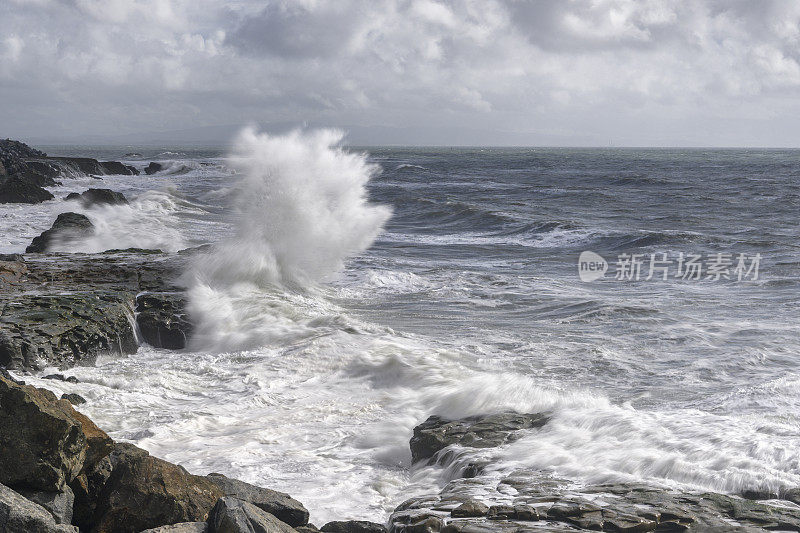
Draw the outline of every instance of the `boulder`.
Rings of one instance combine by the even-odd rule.
[[[146,175],[151,175],[163,170],[163,165],[159,163],[154,162],[150,162],[148,166],[144,168]]]
[[[81,405],[86,403],[86,399],[79,395],[75,393],[65,393],[61,395],[61,399],[69,401],[73,405]]]
[[[136,318],[142,339],[153,347],[169,349],[181,349],[185,347],[192,328],[186,309],[186,298],[179,293],[140,294],[136,300]]]
[[[91,236],[94,231],[94,227],[90,220],[84,215],[72,212],[60,213],[51,227],[51,228],[33,239],[32,243],[25,249],[27,253],[45,253],[49,247],[59,239],[65,240]]]
[[[387,533],[387,529],[384,525],[367,521],[333,521],[323,525],[320,531],[327,533]]]
[[[226,495],[218,500],[212,511],[209,521],[215,533],[296,533],[290,526],[252,504]]]
[[[18,175],[14,175],[5,178],[0,185],[0,203],[22,203],[31,204],[40,203],[55,198],[50,192]]]
[[[436,416],[431,416],[423,423],[414,428],[410,445],[413,462],[430,459],[438,452],[451,445],[479,448],[497,447],[515,439],[519,430],[542,427],[549,419],[543,414],[502,413],[493,415],[475,416],[453,421]]]
[[[284,493],[256,486],[213,472],[206,477],[219,487],[225,496],[229,496],[252,504],[291,526],[303,526],[308,523],[309,513],[303,504]]]
[[[141,533],[210,533],[210,529],[207,522],[186,522],[176,524],[163,526],[142,531]]]
[[[71,524],[73,515],[74,493],[68,486],[64,486],[61,492],[19,490],[19,493],[30,500],[46,509],[53,517],[57,524]]]
[[[70,525],[58,524],[53,517],[47,510],[26,498],[4,485],[0,485],[0,531],[4,533],[78,533],[78,528]]]
[[[123,163],[115,161],[98,162],[104,174],[111,175],[137,175],[139,174],[138,170],[131,166],[125,165]]]
[[[473,500],[468,500],[451,511],[451,516],[455,518],[467,518],[484,516],[489,512],[489,507],[479,501]]]
[[[104,204],[111,205],[127,204],[129,203],[123,194],[109,189],[91,188],[82,193],[70,193],[64,200],[79,200],[84,207],[88,207],[92,205]]]
[[[0,404],[3,408],[0,412],[0,483],[16,489],[56,492],[62,491],[65,484],[70,482],[85,468],[92,468],[109,451],[111,439],[86,417],[77,411],[66,400],[58,400],[52,392],[27,385],[22,385],[0,375]]]
[[[17,369],[39,369],[49,366],[67,368],[79,363],[90,364],[101,354],[114,354],[119,355],[136,353],[138,348],[133,323],[133,294],[120,292],[98,292],[41,295],[29,294],[0,294],[0,366]]]
[[[97,486],[87,491],[90,496],[95,495],[95,508],[92,526],[93,533],[134,533],[150,528],[185,522],[205,521],[215,503],[222,495],[222,491],[213,483],[204,477],[192,475],[182,467],[151,456],[145,451],[133,446],[118,443],[106,462],[98,465]],[[110,468],[105,483],[101,480]]]

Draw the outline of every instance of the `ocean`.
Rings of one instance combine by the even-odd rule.
[[[79,393],[89,401],[81,409],[114,438],[127,440],[194,473],[217,472],[289,493],[307,506],[315,523],[344,518],[382,521],[404,498],[436,492],[457,473],[450,468],[411,465],[408,442],[414,426],[433,414],[454,418],[508,410],[551,413],[549,424],[504,447],[474,452],[487,463],[486,480],[523,468],[541,470],[580,484],[614,481],[644,481],[667,487],[733,493],[800,486],[800,228],[800,151],[747,149],[395,148],[336,148],[338,134],[324,131],[273,137],[244,133],[233,148],[42,146],[48,154],[119,160],[142,169],[152,160],[165,166],[154,175],[67,178],[54,192],[58,198],[96,186],[124,192],[131,205],[84,207],[60,199],[36,205],[0,205],[0,253],[20,252],[63,211],[83,211],[97,227],[97,234],[63,251],[97,252],[112,248],[159,248],[167,252],[214,242],[216,247],[196,259],[183,278],[198,329],[187,350],[169,351],[142,346],[137,354],[70,370],[82,383],[74,385],[25,377],[38,386]],[[598,279],[581,280],[591,270]]]

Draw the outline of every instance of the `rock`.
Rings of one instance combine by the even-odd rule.
[[[0,376],[0,404],[3,408],[0,412],[0,483],[13,488],[58,492],[83,470],[88,450],[87,440],[80,421],[74,416],[76,412],[68,402],[59,400],[50,391],[12,382]]]
[[[159,293],[138,295],[136,302],[136,320],[143,340],[152,346],[159,348],[174,349],[181,349],[185,347],[192,328],[186,309],[186,301],[182,294]]]
[[[186,522],[170,525],[168,525],[142,531],[141,533],[209,533],[209,526],[207,522]]]
[[[53,517],[57,524],[71,524],[73,514],[74,496],[73,492],[68,486],[64,486],[61,492],[30,491],[20,490],[19,493],[30,500],[46,509]]]
[[[0,485],[0,530],[4,533],[78,533],[78,529],[74,526],[56,523],[52,515],[42,507],[31,501],[4,485]]]
[[[91,236],[94,231],[94,227],[90,220],[84,215],[71,212],[59,214],[56,220],[51,227],[39,236],[34,238],[31,244],[26,249],[26,253],[41,253],[46,252],[50,245],[54,243],[59,239],[64,240],[72,239]]]
[[[85,404],[86,402],[85,398],[75,393],[65,393],[61,395],[61,399],[69,401],[73,405],[78,405]]]
[[[309,525],[295,527],[294,530],[298,533],[318,533],[319,529],[315,526],[312,524],[307,524]]]
[[[138,350],[133,322],[133,295],[119,292],[91,292],[82,294],[48,295],[15,294],[5,295],[0,294],[0,366],[15,369],[38,369],[52,365],[62,368],[71,367],[78,363],[91,364],[99,354],[132,354]]]
[[[18,175],[22,176],[29,182],[41,187],[59,185],[60,183],[55,180],[61,173],[57,165],[44,161],[36,160],[38,161],[27,161],[24,163],[25,167]]]
[[[301,503],[287,494],[264,488],[259,487],[215,473],[205,476],[222,490],[224,495],[236,498],[252,504],[264,511],[273,515],[281,521],[294,527],[307,525],[309,517],[309,513]]]
[[[19,176],[14,175],[5,178],[0,185],[0,204],[9,203],[17,203],[36,204],[55,198],[50,192],[35,184],[30,182]]]
[[[222,496],[222,491],[208,479],[190,474],[182,467],[151,456],[145,451],[133,446],[118,443],[105,465],[99,465],[99,469],[111,469],[105,482],[96,488],[96,506],[92,527],[93,533],[135,533],[145,529],[183,522],[205,521],[217,500]],[[103,478],[104,471],[98,477]]]
[[[135,168],[116,161],[98,162],[104,174],[111,175],[137,175],[140,173]]]
[[[98,161],[92,158],[78,157],[49,157],[43,160],[56,165],[61,169],[61,175],[77,177],[84,176],[99,176],[105,174],[105,172]]]
[[[229,496],[225,496],[219,499],[213,509],[209,521],[215,533],[295,533],[293,529],[283,522],[252,504]]]
[[[56,380],[73,383],[79,383],[79,381],[76,377],[72,376],[65,377],[63,374],[50,374],[41,378],[43,379]]]
[[[451,516],[455,518],[465,518],[485,516],[489,510],[489,507],[478,501],[474,500],[470,500],[463,503],[451,511]]]
[[[159,163],[154,162],[150,162],[148,166],[144,168],[147,175],[151,175],[163,170],[163,165]]]
[[[387,533],[387,529],[384,525],[367,521],[333,521],[323,525],[320,531],[327,533]]]
[[[455,444],[466,447],[483,448],[499,446],[515,439],[517,430],[542,427],[549,419],[545,414],[530,414],[502,413],[494,415],[476,416],[453,421],[446,420],[437,416],[431,416],[423,423],[414,428],[414,432],[410,444],[413,462],[432,458],[435,454],[448,446]]]
[[[91,188],[80,194],[74,192],[67,195],[66,200],[79,200],[84,207],[103,204],[114,205],[128,204],[129,203],[123,194],[109,189]]]
[[[0,256],[0,290],[7,289],[20,285],[24,279],[27,273],[27,268],[23,256],[16,254],[4,254]]]
[[[440,531],[444,526],[444,521],[438,514],[427,511],[410,510],[392,514],[390,518],[391,528],[391,533],[434,533]]]

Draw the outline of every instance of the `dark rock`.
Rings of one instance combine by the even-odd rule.
[[[55,178],[60,176],[61,172],[58,166],[46,161],[37,160],[33,161],[26,161],[24,169],[20,171],[18,175],[23,176],[28,182],[41,187],[59,185]]]
[[[81,194],[75,193],[71,193],[64,199],[69,200],[79,200],[84,207],[101,204],[114,205],[127,204],[129,203],[123,194],[109,189],[91,188]]]
[[[486,513],[487,517],[491,519],[511,519],[515,517],[515,511],[513,506],[509,505],[494,505],[489,507]]]
[[[746,499],[755,500],[761,500],[778,499],[778,493],[768,489],[751,489],[742,491],[741,496]]]
[[[283,522],[252,504],[229,496],[225,496],[219,499],[213,509],[209,521],[215,533],[295,533],[293,529]]]
[[[61,170],[62,175],[78,177],[83,175],[92,176],[100,176],[106,173],[96,159],[81,157],[47,157],[44,161],[58,166]]]
[[[43,376],[42,379],[56,380],[73,383],[77,384],[80,381],[76,377],[72,376],[65,377],[63,374],[48,374],[50,375]]]
[[[387,533],[387,529],[384,525],[367,521],[333,521],[323,525],[320,531],[327,533]]]
[[[444,526],[444,521],[438,514],[427,511],[411,510],[393,513],[390,519],[392,533],[434,533],[440,531]]]
[[[73,405],[80,405],[86,403],[86,399],[79,395],[75,393],[65,393],[61,395],[61,399],[69,401]]]
[[[0,203],[20,203],[33,204],[43,202],[55,198],[51,193],[39,186],[26,180],[19,176],[14,175],[6,178],[0,184]]]
[[[73,492],[68,486],[64,486],[61,492],[32,491],[20,490],[19,493],[30,500],[46,509],[53,517],[57,524],[71,524],[73,514],[74,496]]]
[[[51,365],[67,368],[79,363],[90,364],[102,353],[122,355],[135,353],[138,349],[133,324],[133,295],[115,292],[41,296],[31,295],[0,295],[0,367],[38,369]]]
[[[159,293],[139,295],[136,301],[136,320],[143,340],[152,346],[159,348],[174,349],[181,349],[185,347],[192,328],[186,309],[186,301],[182,294]]]
[[[14,488],[45,491],[61,491],[65,484],[70,482],[85,468],[92,468],[110,449],[110,438],[86,417],[77,411],[66,401],[57,399],[52,392],[27,385],[19,385],[0,376],[0,405],[4,406],[0,413],[0,482]]]
[[[31,244],[26,249],[26,253],[43,253],[58,239],[66,240],[91,236],[94,231],[94,227],[90,220],[84,215],[71,212],[59,214],[53,225],[39,236],[34,238]]]
[[[118,444],[109,457],[108,464],[99,466],[106,469],[110,466],[111,470],[105,483],[96,488],[96,506],[92,529],[93,533],[135,533],[145,529],[183,522],[204,521],[217,500],[222,496],[222,491],[206,478],[190,474],[182,467],[151,456],[145,451],[130,445]]]
[[[27,274],[27,266],[22,255],[16,254],[4,254],[0,256],[0,290],[10,289],[21,284]]]
[[[148,166],[145,168],[145,172],[147,175],[151,175],[160,171],[163,170],[163,165],[159,163],[154,162],[150,162]]]
[[[137,175],[140,173],[135,168],[116,161],[108,161],[106,162],[99,162],[99,165],[103,173],[109,175]]]
[[[432,458],[436,453],[453,444],[468,447],[481,448],[496,447],[511,441],[517,437],[516,432],[523,429],[537,428],[541,427],[549,420],[545,414],[531,414],[501,413],[501,414],[470,417],[454,421],[450,421],[437,416],[431,416],[423,423],[414,428],[414,433],[410,443],[413,462]]]
[[[74,526],[56,523],[52,515],[45,509],[4,485],[0,485],[0,530],[4,533],[78,533],[78,529]]]
[[[455,518],[467,518],[485,516],[489,510],[489,507],[479,501],[473,500],[465,502],[451,511],[451,516]]]
[[[229,496],[252,504],[293,527],[302,526],[308,524],[309,513],[301,503],[287,494],[264,488],[259,487],[213,472],[206,477],[220,488],[225,496]]]
[[[111,249],[103,251],[102,254],[135,254],[142,255],[161,254],[165,253],[160,249],[155,249],[135,248],[131,248],[121,249]]]
[[[186,522],[170,525],[168,525],[142,531],[141,533],[210,533],[210,529],[207,522]]]
[[[294,527],[296,528],[293,529],[298,533],[316,533],[320,530],[317,527],[312,524],[306,524],[308,525]]]

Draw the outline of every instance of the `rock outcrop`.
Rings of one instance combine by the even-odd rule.
[[[213,472],[206,477],[221,489],[224,495],[245,501],[274,516],[283,522],[293,527],[307,525],[310,514],[302,504],[287,494],[259,487]]]
[[[146,175],[151,175],[163,170],[163,165],[159,163],[154,162],[150,162],[148,166],[144,168]]]
[[[27,180],[20,176],[7,176],[0,184],[0,203],[22,203],[31,204],[40,203],[54,198],[54,196],[47,190]]]
[[[290,526],[279,520],[272,515],[249,503],[232,497],[227,496],[219,499],[212,511],[209,522],[214,533],[297,533]]]
[[[90,220],[84,215],[72,212],[60,213],[52,226],[37,237],[34,238],[32,242],[26,249],[26,253],[44,253],[55,242],[91,236],[94,230],[94,227]]]
[[[185,347],[192,328],[186,309],[186,300],[182,293],[156,293],[138,295],[136,302],[136,319],[143,341],[154,347],[169,349],[181,349]]]
[[[78,533],[78,528],[70,525],[58,524],[50,513],[45,509],[4,485],[0,484],[0,531],[7,533]]]
[[[128,204],[129,202],[123,194],[109,189],[95,188],[91,188],[82,193],[71,193],[64,198],[67,200],[79,200],[84,207],[101,204],[114,205]]]
[[[123,163],[115,161],[98,162],[103,173],[107,175],[138,175],[139,171],[135,167],[123,164]]]
[[[492,415],[478,416],[452,421],[436,416],[429,417],[425,422],[414,428],[413,436],[410,442],[412,461],[416,462],[433,458],[438,452],[451,445],[457,445],[478,448],[484,448],[495,447],[511,441],[515,439],[519,430],[542,427],[548,420],[548,416],[543,414],[532,414],[503,413]]]

